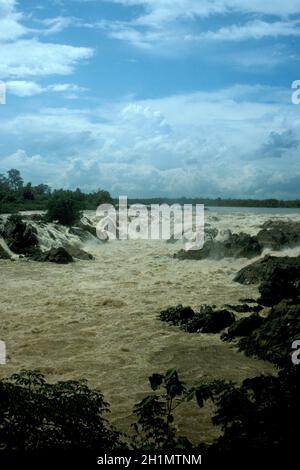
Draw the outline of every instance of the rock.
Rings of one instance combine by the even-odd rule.
[[[286,269],[295,268],[300,274],[300,256],[296,257],[277,257],[268,255],[263,258],[245,267],[238,272],[233,280],[242,284],[257,284],[262,281],[266,281],[272,276],[274,271],[277,267]]]
[[[232,324],[228,330],[228,331],[227,335],[222,338],[223,339],[229,340],[235,337],[240,336],[248,336],[256,329],[261,326],[262,322],[263,322],[263,318],[261,317],[256,313],[249,316],[236,321],[236,322]]]
[[[94,259],[93,255],[75,246],[71,245],[65,245],[64,247],[67,252],[71,255],[72,258],[76,258],[80,260],[90,260]]]
[[[228,304],[226,304],[223,306],[238,313],[259,312],[263,307],[260,305],[250,305],[243,303],[245,304],[234,305]]]
[[[228,257],[239,258],[252,258],[261,254],[261,248],[256,238],[244,233],[234,234],[229,233],[227,238],[223,241],[215,240],[209,240],[205,242],[203,248],[199,250],[191,250],[189,251],[181,250],[173,256],[178,259],[182,259],[200,260],[208,258],[218,260]]]
[[[4,226],[3,232],[3,236],[10,250],[18,254],[26,254],[34,247],[38,245],[37,231],[36,228],[29,224],[24,223],[19,215],[11,215],[7,220]]]
[[[194,315],[195,314],[191,307],[184,307],[180,304],[175,307],[171,307],[166,310],[160,312],[160,319],[169,323],[176,325],[180,325],[180,326],[190,320]]]
[[[217,333],[229,326],[235,321],[234,314],[226,310],[214,310],[212,307],[205,305],[201,307],[199,312],[195,312],[189,307],[183,307],[181,304],[176,307],[173,307],[161,312],[160,317],[161,321],[166,321],[174,325],[178,325],[182,329],[190,333],[200,332],[205,333]]]
[[[53,248],[46,252],[32,258],[36,261],[45,262],[50,262],[60,264],[67,264],[73,262],[73,258],[72,257],[63,247],[58,247],[60,248]]]
[[[0,245],[0,260],[7,260],[11,259],[11,257],[7,251],[3,248],[1,244]]]
[[[300,246],[300,222],[277,220],[270,220],[263,224],[262,229],[257,235],[257,238],[260,244],[264,248],[270,248],[274,250],[279,250],[283,248],[289,247]]]
[[[259,302],[265,306],[272,306],[278,303],[283,299],[292,299],[296,300],[300,295],[300,269],[296,267],[276,267],[273,272],[271,276],[266,280],[261,283],[259,290],[261,295],[259,301]]]
[[[268,317],[264,319],[260,327],[255,330],[249,337],[242,338],[239,343],[239,349],[248,355],[257,356],[263,359],[269,360],[277,364],[291,364],[291,356],[292,351],[291,347],[294,340],[300,339],[300,304],[293,301],[284,299],[278,304],[272,308]]]

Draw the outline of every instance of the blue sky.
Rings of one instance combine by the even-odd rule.
[[[114,0],[0,0],[0,78],[7,88],[6,105],[0,105],[0,173],[14,167],[20,169],[25,179],[37,183],[44,182],[54,187],[80,187],[85,191],[104,187],[115,195],[144,196],[276,197],[286,198],[300,198],[300,107],[292,103],[292,82],[300,78],[300,0]]]

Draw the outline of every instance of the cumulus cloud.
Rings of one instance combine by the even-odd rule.
[[[280,158],[284,156],[288,150],[292,149],[296,149],[300,144],[300,139],[294,135],[293,131],[289,129],[282,132],[271,132],[266,143],[262,145],[261,152],[261,156],[268,158]]]
[[[267,197],[274,193],[276,174],[283,178],[286,186],[290,179],[300,175],[300,165],[295,136],[300,134],[300,122],[297,108],[289,105],[284,90],[268,87],[236,86],[212,92],[201,92],[178,95],[157,99],[107,103],[100,108],[81,110],[62,108],[46,108],[34,113],[26,113],[4,121],[0,131],[0,139],[9,137],[15,149],[0,162],[0,171],[5,171],[13,165],[23,170],[37,182],[41,182],[46,174],[45,181],[54,187],[81,187],[88,190],[104,187],[112,191],[116,196],[122,193],[130,195],[200,196]],[[282,152],[284,158],[276,160],[276,173],[274,169],[274,149]],[[285,196],[288,192],[282,181],[281,190],[276,193],[278,197]],[[261,149],[274,148],[269,159]],[[296,198],[297,191],[294,186],[288,196]]]

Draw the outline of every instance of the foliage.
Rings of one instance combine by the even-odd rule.
[[[29,182],[25,184],[19,171],[15,169],[12,169],[7,172],[8,175],[0,174],[0,213],[9,213],[22,210],[46,210],[49,203],[52,197],[52,192],[50,187],[45,184],[40,184],[36,186]],[[67,191],[59,190],[58,193],[66,193],[71,200],[75,203],[81,205],[82,209],[96,209],[101,203],[112,203],[113,201],[108,191],[100,190],[90,193],[84,193],[78,188],[74,191]],[[54,191],[54,195],[58,191]]]
[[[80,219],[81,215],[81,210],[80,212],[81,205],[68,194],[68,192],[56,191],[52,196],[48,203],[47,207],[46,220],[50,222],[56,221],[63,225],[71,226],[76,223]]]
[[[110,410],[107,404],[104,400],[103,396],[99,391],[90,389],[84,381],[69,381],[52,384],[47,383],[43,375],[37,371],[30,371],[22,370],[20,374],[14,374],[9,379],[0,381],[0,449],[9,451],[14,450],[23,451],[46,450],[53,448],[61,450],[82,450],[111,449],[115,448],[119,440],[119,434],[110,427],[103,415]]]
[[[154,393],[146,397],[139,403],[135,406],[134,410],[137,420],[133,425],[135,432],[135,436],[132,445],[134,449],[148,449],[163,450],[179,448],[188,448],[192,446],[186,438],[176,436],[176,429],[174,425],[174,410],[184,402],[186,394],[186,389],[183,383],[180,381],[176,370],[170,369],[164,375],[155,373],[149,378],[150,386]]]

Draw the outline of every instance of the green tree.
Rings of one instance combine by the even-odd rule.
[[[48,203],[47,207],[46,220],[52,222],[56,221],[63,225],[70,226],[76,223],[80,219],[81,215],[81,206],[72,195],[68,192],[60,191],[56,191],[52,196]]]

